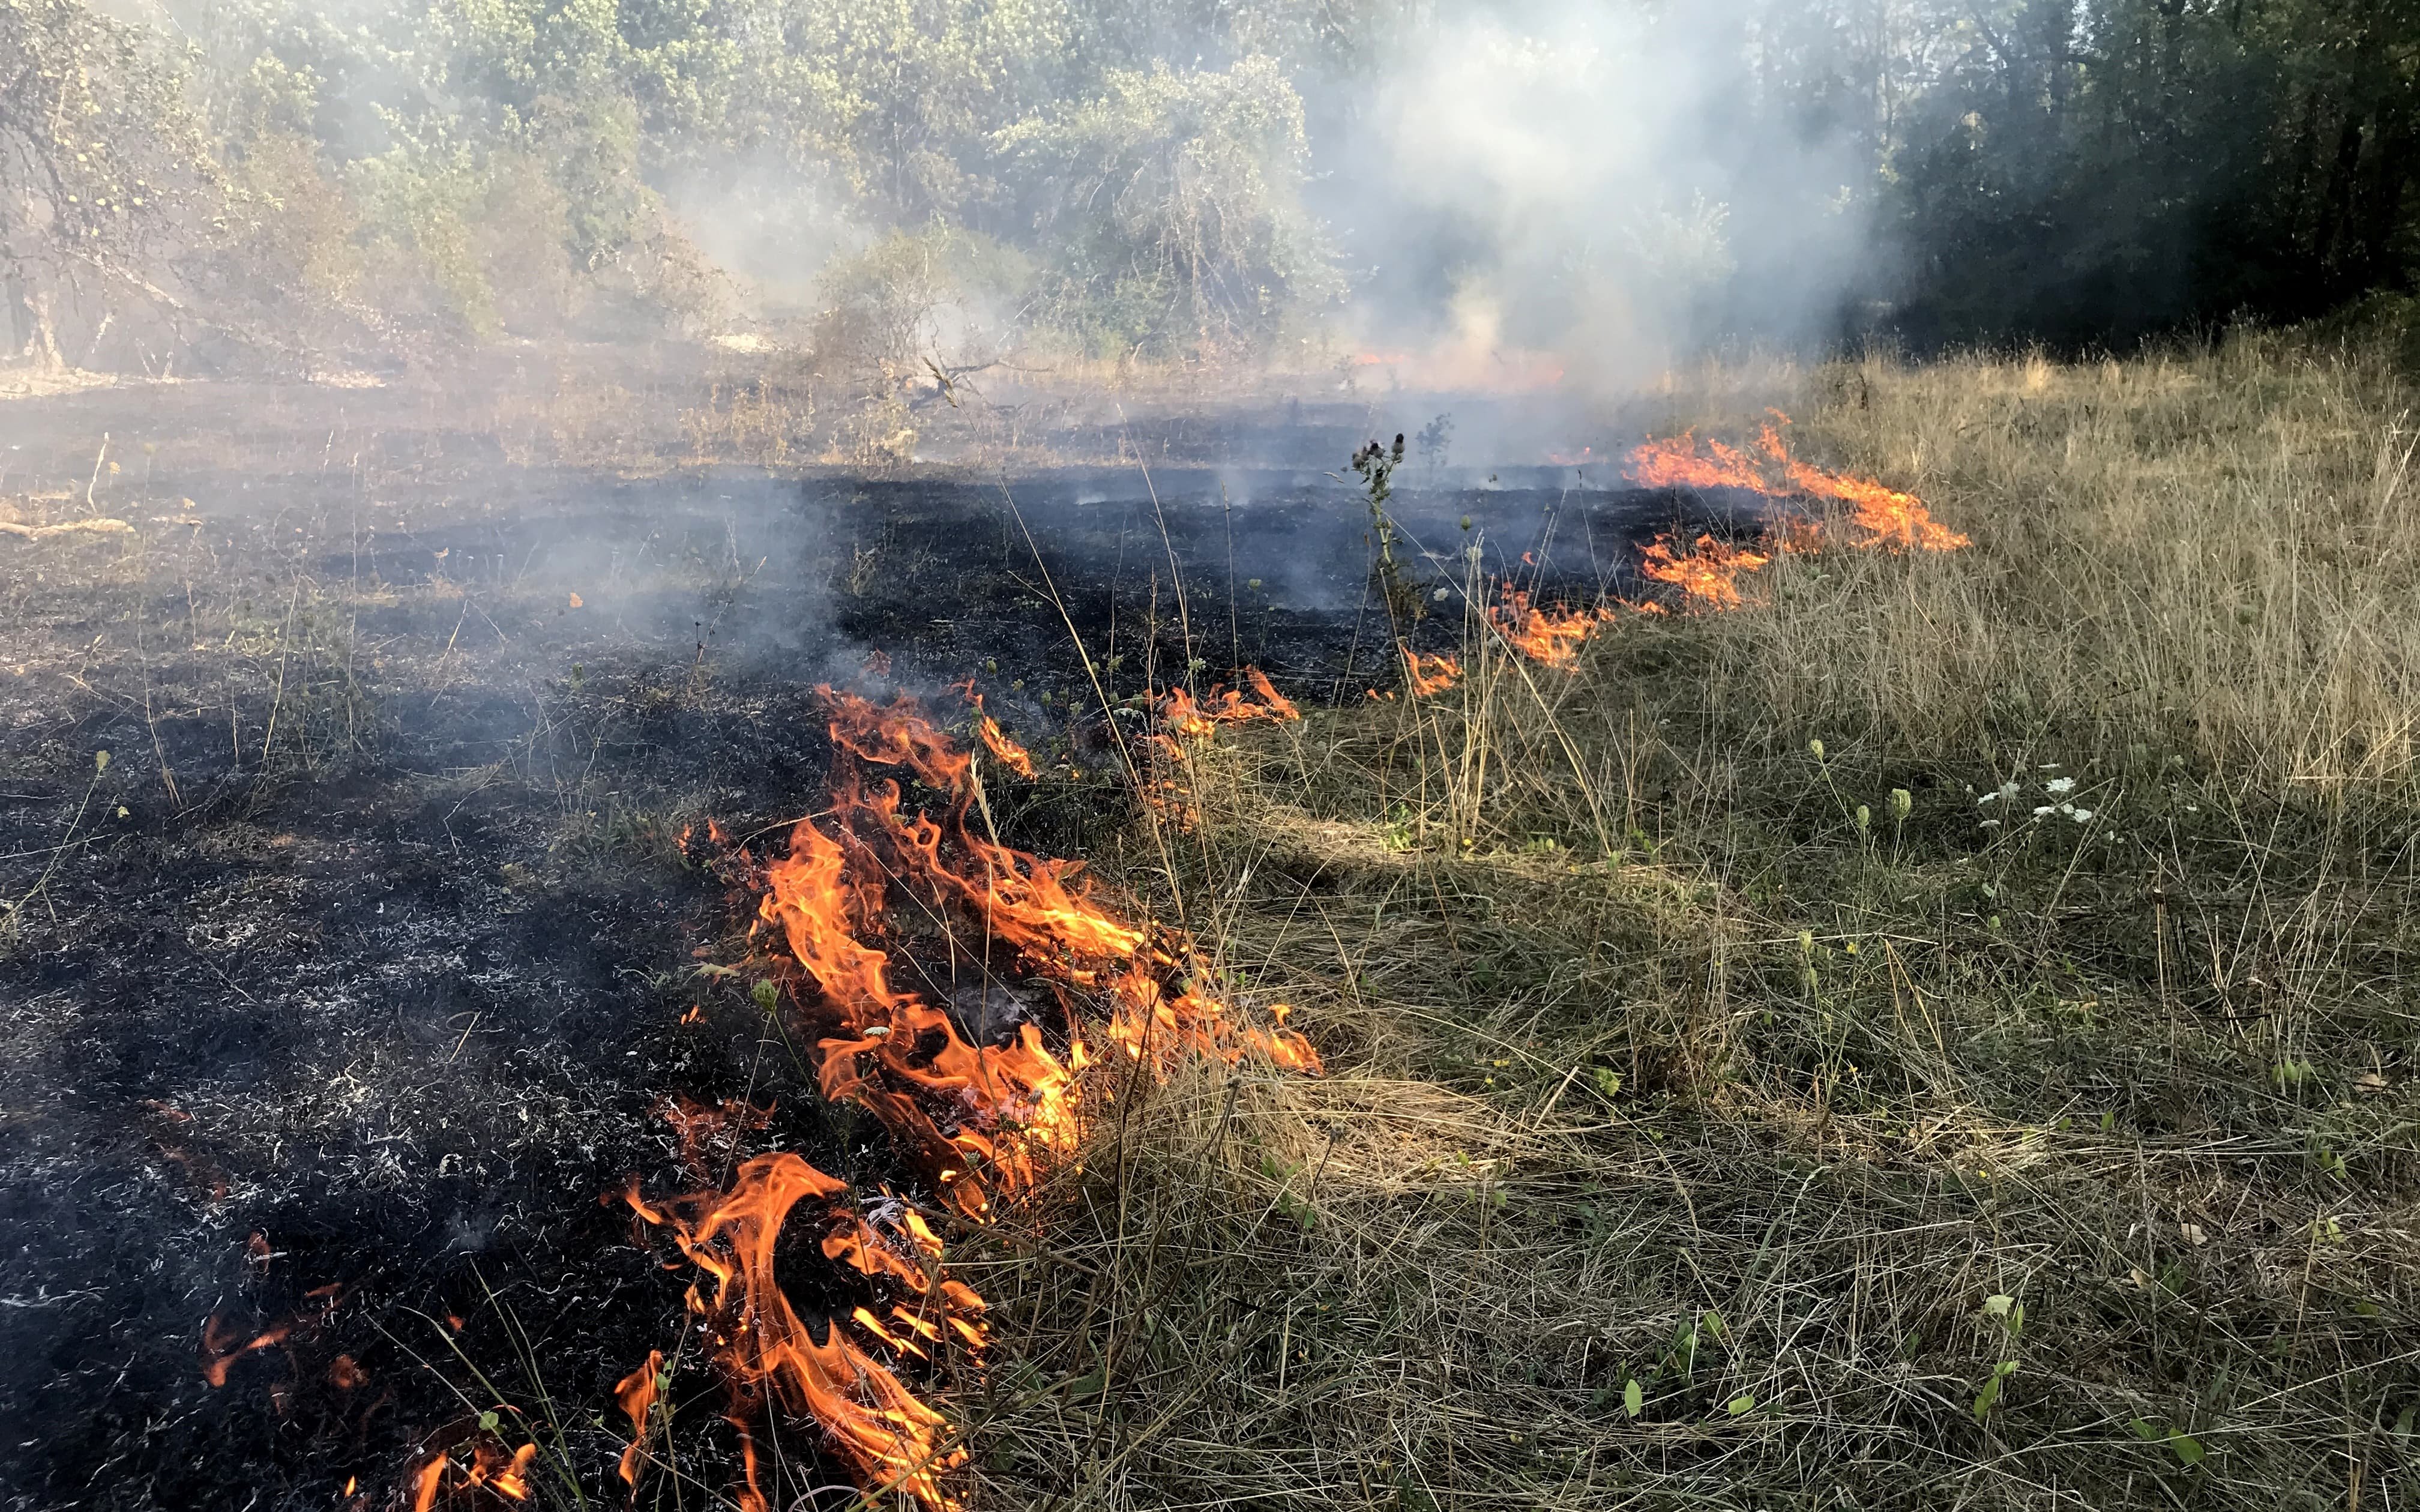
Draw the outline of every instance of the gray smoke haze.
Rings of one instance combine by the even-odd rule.
[[[1871,111],[1822,51],[1839,19],[1822,0],[1724,0],[1685,7],[1576,0],[1448,0],[1296,11],[1265,2],[1208,8],[932,0],[892,13],[839,0],[733,0],[714,8],[403,0],[98,0],[194,52],[185,92],[236,189],[209,229],[172,228],[146,268],[197,304],[234,292],[258,306],[238,325],[265,330],[304,309],[326,329],[370,310],[355,342],[407,329],[457,338],[570,334],[784,338],[884,373],[1032,352],[1234,374],[1383,358],[1395,384],[1426,391],[1556,387],[1597,397],[1629,391],[1714,341],[1828,335],[1846,294],[1869,277],[1874,202]],[[74,196],[58,199],[8,254],[54,287],[62,341],[104,312],[62,272],[90,249],[70,236]],[[178,236],[219,257],[218,287],[183,277]],[[218,180],[195,169],[195,226]]]
[[[1853,142],[1803,135],[1758,95],[1755,51],[1763,39],[1734,6],[1459,5],[1396,37],[1373,106],[1325,152],[1340,229],[1361,265],[1354,328],[1372,350],[1426,351],[1428,375],[1444,383],[1518,380],[1519,353],[1550,353],[1574,382],[1595,393],[1628,391],[1706,342],[1744,328],[1786,340],[1825,331],[1872,240],[1869,213],[1849,186],[1862,182]]]

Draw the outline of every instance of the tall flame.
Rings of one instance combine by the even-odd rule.
[[[766,865],[760,912],[805,975],[799,1006],[825,1028],[814,1047],[823,1095],[869,1110],[953,1208],[980,1221],[1001,1197],[1030,1190],[1048,1161],[1073,1153],[1084,1129],[1088,1029],[1096,1028],[1132,1059],[1162,1068],[1181,1054],[1262,1055],[1284,1067],[1318,1070],[1316,1052],[1293,1030],[1241,1025],[1209,990],[1188,940],[1157,925],[1131,922],[1093,892],[1076,865],[1008,848],[974,830],[970,760],[908,696],[885,705],[822,687],[837,757],[829,811],[794,826],[787,854]],[[690,1300],[709,1333],[743,1447],[743,1512],[766,1512],[752,1426],[771,1407],[812,1416],[862,1485],[899,1489],[937,1512],[955,1507],[938,1478],[966,1458],[943,1438],[944,1418],[908,1389],[881,1357],[927,1359],[945,1345],[978,1355],[986,1341],[983,1300],[940,1270],[941,1241],[914,1209],[892,1197],[861,1214],[842,1184],[790,1153],[745,1161],[729,1191],[649,1202],[634,1183],[625,1197],[642,1221],[662,1227],[712,1282]],[[823,1255],[865,1276],[876,1297],[814,1330],[774,1279],[774,1244],[796,1207],[819,1204]],[[1299,717],[1257,672],[1247,675],[1259,702],[1230,694],[1185,711],[1209,723]],[[895,896],[940,930],[939,973],[914,964],[889,913]],[[618,1395],[642,1442],[658,1379],[645,1368],[623,1380]],[[892,768],[939,795],[938,817],[909,810],[900,778],[871,772]],[[667,1105],[687,1141],[708,1109]],[[621,1468],[635,1485],[641,1444],[633,1442]]]
[[[1126,920],[1094,893],[1074,864],[1039,857],[990,840],[970,826],[968,761],[907,697],[885,707],[825,687],[833,740],[842,753],[825,828],[806,819],[794,829],[789,855],[767,867],[762,919],[781,931],[833,1027],[817,1044],[824,1094],[874,1112],[964,1214],[983,1216],[995,1188],[1015,1192],[1032,1185],[1038,1157],[1072,1150],[1081,1131],[1078,1075],[1089,1062],[1086,1019],[1105,1009],[1101,1030],[1133,1057],[1208,1053],[1232,1061],[1257,1052],[1286,1066],[1316,1069],[1318,1057],[1293,1031],[1240,1027],[1206,990],[1189,941],[1169,929]],[[890,953],[869,942],[885,934],[884,910],[895,887],[946,929],[952,1012],[893,978]],[[1260,703],[1231,695],[1190,709],[1209,721],[1300,717],[1258,673],[1247,674]],[[878,765],[902,768],[944,798],[939,818],[906,810],[899,782],[864,772]]]
[[[884,706],[822,686],[836,756],[829,809],[794,826],[787,853],[750,872],[763,883],[758,912],[796,962],[791,1002],[815,1030],[816,1079],[825,1097],[870,1111],[943,1202],[977,1222],[1078,1147],[1092,1103],[1082,1081],[1094,1034],[1140,1067],[1162,1074],[1183,1056],[1257,1057],[1314,1073],[1320,1059],[1274,1004],[1266,1030],[1240,1021],[1209,986],[1212,974],[1184,933],[1128,915],[1094,890],[1078,865],[1013,849],[975,830],[972,759],[907,695]],[[988,1341],[985,1302],[942,1269],[943,1242],[920,1211],[888,1191],[867,1200],[791,1152],[740,1161],[728,1186],[650,1199],[634,1177],[621,1196],[641,1223],[664,1232],[702,1274],[686,1298],[729,1399],[725,1415],[739,1436],[742,1512],[772,1512],[755,1434],[771,1413],[810,1418],[861,1488],[908,1497],[929,1512],[956,1512],[942,1478],[968,1459],[941,1413],[901,1380],[906,1363],[979,1362]],[[414,1510],[526,1501],[535,1444],[512,1450],[489,1428],[457,1424],[424,1446],[406,1481]],[[676,1096],[658,1105],[680,1140],[682,1169],[696,1181],[773,1113],[737,1099],[714,1107]],[[861,1299],[805,1317],[775,1274],[784,1227],[807,1235]],[[633,1433],[616,1469],[636,1498],[669,1369],[660,1348],[613,1387]],[[1199,725],[1301,717],[1256,669],[1245,674],[1250,691],[1163,704],[1167,723]],[[252,1336],[212,1318],[204,1334],[203,1369],[216,1385],[237,1359],[283,1342],[283,1328]],[[986,715],[969,683],[978,739],[1013,770],[1025,753]],[[937,797],[930,813],[909,806],[908,783]]]
[[[617,1382],[614,1389],[616,1400],[632,1424],[633,1440],[620,1457],[616,1473],[636,1491],[639,1467],[648,1434],[648,1422],[658,1398],[665,1363],[661,1349],[651,1350],[645,1363]]]

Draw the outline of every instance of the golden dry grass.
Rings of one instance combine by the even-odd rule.
[[[1986,360],[1713,372],[1671,390],[1673,424],[1743,428],[1766,402],[1792,409],[1801,451],[1918,491],[1976,546],[1948,558],[1834,553],[1782,560],[1737,612],[1620,625],[1568,677],[1494,659],[1444,697],[1352,709],[1209,749],[1193,765],[1198,826],[1126,880],[1187,906],[1244,1003],[1292,1002],[1331,1060],[1324,1082],[1204,1072],[1132,1104],[1020,1229],[974,1245],[977,1285],[1001,1302],[1009,1362],[971,1416],[985,1503],[1063,1506],[2385,1506],[2413,1463],[2415,1240],[2412,823],[2415,571],[2403,388],[2384,366],[2265,337],[2122,365]]]

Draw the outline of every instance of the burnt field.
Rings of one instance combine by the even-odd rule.
[[[690,833],[709,818],[760,850],[821,801],[830,752],[817,684],[921,694],[944,720],[967,717],[953,684],[967,678],[1042,768],[991,814],[1009,843],[1076,858],[1122,843],[1131,803],[1104,721],[1142,722],[1148,691],[1220,684],[1253,664],[1305,707],[1362,700],[1396,682],[1360,489],[1312,467],[1134,465],[907,479],[682,466],[644,475],[511,463],[476,437],[349,435],[302,465],[199,465],[99,438],[112,417],[87,401],[42,415],[44,441],[0,482],[29,523],[123,517],[132,533],[0,538],[0,867],[8,1295],[0,1300],[6,1504],[22,1507],[385,1504],[415,1452],[470,1433],[498,1400],[550,1413],[564,1455],[602,1486],[627,1438],[612,1385],[678,1330],[684,1285],[635,1233],[623,1185],[679,1183],[686,1156],[667,1099],[773,1107],[750,1147],[788,1148],[868,1191],[904,1177],[881,1130],[821,1100],[752,990],[744,927],[755,906]],[[1628,592],[1638,546],[1727,501],[1605,485],[1586,469],[1408,471],[1391,508],[1425,587],[1483,572],[1553,600]],[[1259,431],[1307,454],[1333,439],[1295,413]]]
[[[1457,407],[1507,457],[1626,445],[1618,466],[1449,467],[1415,443],[1385,482],[1345,463],[1357,437],[1425,429],[1364,403],[915,413],[923,465],[737,465],[727,389],[716,430],[504,423],[455,398],[186,385],[16,405],[0,485],[0,986],[6,1242],[0,1488],[8,1506],[669,1507],[1379,1507],[2384,1505],[2410,1477],[2420,1390],[2414,1372],[2414,653],[2404,380],[2280,339],[2169,362],[1836,365],[1791,376],[1714,372],[1622,432],[1545,435]],[[691,417],[711,382],[617,410]]]

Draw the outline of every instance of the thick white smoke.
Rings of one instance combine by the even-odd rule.
[[[1373,104],[1323,157],[1341,238],[1361,266],[1355,334],[1373,350],[1425,352],[1424,378],[1436,382],[1510,382],[1559,366],[1590,389],[1627,389],[1702,342],[1742,327],[1787,337],[1826,326],[1869,236],[1865,213],[1844,186],[1860,182],[1850,141],[1807,136],[1757,89],[1757,50],[1771,40],[1730,6],[1549,5],[1450,7],[1395,38]]]

